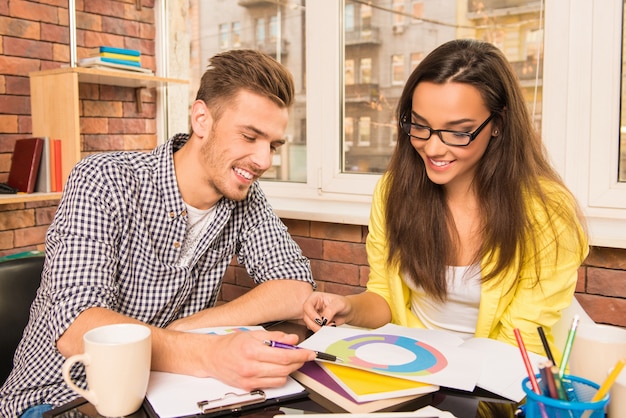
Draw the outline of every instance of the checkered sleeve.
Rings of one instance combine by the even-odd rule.
[[[51,268],[42,283],[43,289],[48,293],[50,303],[57,308],[50,311],[49,325],[54,342],[60,337],[82,311],[92,307],[113,308],[116,304],[118,289],[115,280],[118,264],[119,233],[122,229],[116,224],[125,217],[117,208],[118,200],[114,194],[105,169],[102,165],[84,163],[78,165],[68,180],[63,198],[60,204],[54,221],[47,234],[47,245],[46,250]]]
[[[268,280],[279,279],[291,279],[309,282],[315,289],[316,285],[313,279],[309,261],[302,253],[300,248],[290,235],[285,225],[273,211],[263,192],[257,184],[251,189],[249,193],[243,226],[239,236],[238,262],[246,267],[248,273],[257,284]]]

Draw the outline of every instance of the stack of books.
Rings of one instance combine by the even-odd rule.
[[[152,71],[141,66],[141,56],[140,51],[131,49],[119,48],[107,46],[101,46],[89,57],[79,60],[78,66],[84,67],[110,69],[129,71],[135,71],[152,74]]]
[[[399,410],[409,407],[413,410],[428,404],[433,400],[431,394],[439,390],[439,386],[378,374],[364,370],[327,363],[307,362],[291,376],[309,390],[309,398],[334,413],[360,413],[383,412]]]

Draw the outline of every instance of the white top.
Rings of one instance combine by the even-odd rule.
[[[215,215],[216,209],[216,205],[206,210],[200,210],[186,203],[187,211],[187,229],[185,239],[182,246],[181,255],[177,263],[180,266],[188,266],[191,262],[194,251],[200,239],[212,221]]]
[[[435,300],[426,294],[421,287],[417,288],[412,284],[407,283],[411,291],[411,310],[428,329],[438,329],[452,332],[464,339],[472,338],[475,334],[481,290],[481,278],[480,267],[478,263],[468,266],[448,266],[446,275],[448,294],[447,300],[443,303]]]

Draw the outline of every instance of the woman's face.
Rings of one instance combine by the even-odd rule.
[[[474,132],[490,117],[491,113],[485,104],[479,90],[468,84],[453,82],[442,84],[437,84],[430,82],[420,82],[413,92],[411,117],[410,122],[437,130],[441,129],[469,133]],[[428,140],[424,140],[410,137],[412,145],[424,161],[428,177],[433,182],[441,185],[450,191],[455,190],[467,191],[471,184],[478,165],[485,152],[495,128],[494,122],[489,121],[472,142],[465,146],[451,146],[443,143],[437,133],[433,133]]]

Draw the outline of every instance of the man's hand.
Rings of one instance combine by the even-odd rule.
[[[271,347],[264,344],[264,340],[272,340],[290,344],[298,344],[298,336],[277,331],[272,332],[264,331],[242,331],[224,335],[212,335],[188,333],[179,336],[184,340],[186,347],[180,347],[182,352],[186,351],[187,355],[185,361],[190,367],[188,371],[183,370],[178,372],[204,377],[208,376],[216,378],[229,385],[249,390],[261,388],[278,387],[284,385],[289,374],[298,369],[306,362],[315,360],[315,352],[305,349],[283,349]]]

